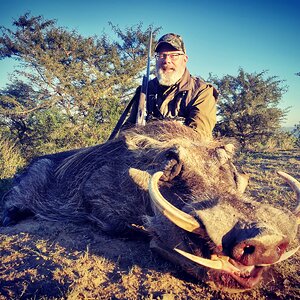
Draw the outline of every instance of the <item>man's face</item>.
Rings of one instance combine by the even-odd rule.
[[[178,51],[168,44],[160,46],[159,51],[156,56],[156,73],[158,80],[161,85],[170,86],[174,84],[181,78],[184,73],[188,59],[187,55],[185,55],[182,51]]]

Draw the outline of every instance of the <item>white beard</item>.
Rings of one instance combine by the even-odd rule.
[[[179,71],[170,73],[164,73],[162,69],[157,69],[156,72],[157,78],[159,82],[159,84],[165,86],[169,86],[173,85],[178,81],[179,81],[182,76],[184,72],[185,71],[179,73]]]

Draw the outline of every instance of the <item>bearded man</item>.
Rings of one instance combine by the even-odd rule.
[[[191,127],[204,136],[211,137],[213,129],[216,123],[216,103],[218,96],[217,90],[211,85],[196,77],[191,76],[186,66],[188,59],[183,41],[179,35],[172,33],[168,33],[160,38],[155,47],[156,69],[156,77],[148,82],[147,104],[147,112],[146,121],[153,119],[163,119],[167,118],[180,120],[186,125]],[[131,124],[135,124],[136,120],[140,90],[139,86],[133,99],[133,104],[130,115],[125,123],[123,129],[128,127]]]

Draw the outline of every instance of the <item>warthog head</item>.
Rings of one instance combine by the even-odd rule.
[[[151,247],[167,258],[203,281],[205,275],[219,286],[242,290],[252,288],[260,282],[264,270],[271,265],[278,263],[288,258],[299,249],[297,237],[300,209],[300,183],[284,172],[277,173],[286,180],[296,192],[298,204],[293,212],[282,206],[278,208],[249,198],[245,192],[249,177],[238,172],[232,161],[234,146],[221,140],[204,140],[192,129],[172,121],[152,122],[141,128],[136,128],[125,131],[116,139],[95,147],[41,157],[35,160],[17,180],[15,185],[5,198],[6,207],[2,224],[7,225],[14,223],[23,212],[31,212],[42,218],[54,220],[92,221],[104,231],[108,233],[122,233],[135,228],[144,228],[152,238]]]
[[[148,190],[151,200],[154,216],[147,216],[147,228],[153,237],[151,247],[168,259],[182,266],[186,271],[203,280],[204,273],[208,274],[208,279],[220,286],[233,290],[243,290],[253,288],[261,281],[263,272],[267,267],[280,262],[292,256],[299,248],[295,240],[298,228],[300,209],[300,184],[293,178],[282,171],[277,174],[287,181],[296,193],[298,203],[294,211],[290,211],[285,208],[278,208],[255,201],[244,193],[248,183],[248,175],[240,174],[232,162],[235,147],[231,144],[220,144],[216,141],[201,141],[186,128],[181,128],[182,137],[174,134],[173,139],[167,135],[168,143],[173,145],[161,151],[159,157],[153,156],[154,165],[158,159],[162,162],[160,171],[150,168],[139,175],[135,174],[139,179],[140,187]],[[149,180],[147,189],[142,178]]]

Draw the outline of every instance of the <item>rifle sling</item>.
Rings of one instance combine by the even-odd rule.
[[[132,106],[135,99],[134,96],[130,101],[120,117],[116,125],[108,139],[108,140],[112,140],[117,135],[125,120],[127,116],[129,111],[130,111],[131,107]]]

